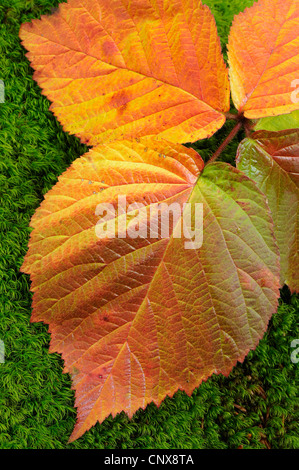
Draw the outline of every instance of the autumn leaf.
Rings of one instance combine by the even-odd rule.
[[[22,270],[30,275],[34,294],[32,321],[48,322],[51,335],[51,351],[61,353],[65,364],[64,371],[71,374],[76,395],[78,420],[70,440],[75,440],[97,422],[124,410],[131,418],[135,411],[151,402],[159,405],[166,395],[172,396],[179,388],[189,394],[213,373],[228,375],[237,361],[242,361],[250,349],[255,348],[277,306],[279,280],[278,251],[273,235],[273,226],[266,200],[254,183],[238,170],[225,163],[208,164],[203,171],[203,161],[195,151],[179,145],[144,138],[137,141],[117,141],[96,147],[75,161],[48,193],[32,219],[33,230]],[[171,203],[181,210],[177,219],[172,218],[169,233],[163,234]],[[142,205],[136,230],[136,209],[133,203]],[[118,206],[124,195],[126,203],[121,211]],[[203,208],[203,219],[197,212],[197,207]],[[186,232],[179,232],[182,225]],[[105,216],[104,224],[99,216]]]
[[[238,150],[237,159],[237,167],[256,182],[261,191],[266,195],[273,218],[275,235],[280,249],[281,265],[281,285],[286,283],[292,291],[299,291],[299,284],[298,267],[299,263],[298,254],[298,248],[299,222],[298,218],[299,210],[299,130],[286,130],[277,132],[258,131],[241,143]]]
[[[298,51],[299,47],[299,0],[260,0],[235,18],[230,33],[228,47],[228,53],[230,69],[230,79],[232,98],[237,109],[250,119],[289,113],[299,108],[298,99],[292,99],[294,91],[293,84],[298,81],[299,61]]]
[[[225,123],[224,112],[229,111],[229,92],[228,73],[222,57],[220,44],[214,19],[208,7],[202,4],[200,0],[184,0],[177,2],[170,0],[83,0],[70,0],[60,5],[56,13],[22,25],[20,35],[23,44],[29,52],[27,56],[35,70],[34,77],[44,93],[52,102],[51,109],[66,131],[78,135],[82,142],[93,145],[115,139],[139,137],[146,135],[157,135],[173,142],[192,142],[210,136]]]
[[[78,420],[70,440],[75,440],[97,422],[125,410],[129,417],[152,401],[157,405],[180,389],[189,394],[213,373],[228,375],[237,361],[243,361],[249,350],[255,348],[276,308],[280,285],[286,282],[292,290],[298,289],[297,263],[298,223],[298,131],[256,132],[242,142],[238,152],[238,170],[224,163],[209,163],[205,166],[197,153],[180,145],[210,136],[223,125],[229,106],[229,82],[213,17],[209,9],[198,0],[110,0],[68,0],[52,15],[22,26],[20,36],[35,72],[34,77],[51,103],[51,109],[66,130],[94,148],[73,163],[47,195],[31,221],[33,229],[22,270],[30,275],[34,294],[32,320],[48,323],[51,334],[51,351],[61,353],[75,390]],[[297,121],[298,104],[293,95],[298,72],[298,0],[260,0],[234,20],[229,39],[229,57],[232,98],[239,112],[236,126],[212,157],[212,162],[243,125],[249,134],[252,126],[279,130]],[[274,234],[278,239],[282,268],[280,275],[278,248]],[[271,117],[284,113],[284,121]]]

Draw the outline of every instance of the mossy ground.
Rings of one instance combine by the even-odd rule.
[[[299,297],[290,296],[288,289],[284,288],[278,311],[272,318],[268,331],[255,351],[250,353],[243,364],[238,364],[228,378],[216,375],[195,390],[191,398],[179,391],[172,399],[167,398],[159,408],[150,404],[145,411],[138,411],[131,421],[123,414],[98,424],[77,441],[67,446],[67,441],[75,422],[74,394],[69,376],[62,373],[63,364],[59,354],[48,354],[49,335],[47,326],[41,323],[30,324],[31,300],[28,276],[18,272],[27,248],[30,218],[46,193],[55,183],[58,177],[74,160],[87,150],[77,138],[66,134],[48,109],[49,104],[32,78],[32,71],[19,41],[18,34],[21,23],[49,12],[60,3],[56,0],[0,0],[0,78],[5,82],[5,103],[0,105],[0,192],[1,196],[0,215],[1,232],[0,245],[0,339],[5,341],[6,357],[5,363],[0,365],[0,448],[109,448],[140,449],[151,448],[170,449],[211,448],[299,448],[298,422],[298,366],[290,361],[291,341],[299,337],[298,323]],[[234,15],[253,3],[252,0],[205,0],[215,15],[223,47],[225,47],[230,26]],[[210,156],[229,131],[232,124],[228,123],[211,139],[194,144],[204,158]],[[243,137],[242,133],[228,146],[223,159],[232,163],[238,142]]]

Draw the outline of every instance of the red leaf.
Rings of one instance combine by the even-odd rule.
[[[33,230],[27,255],[22,268],[26,273],[30,273],[34,295],[32,321],[48,322],[51,335],[51,350],[61,353],[65,363],[65,371],[71,374],[76,394],[78,420],[70,440],[76,439],[98,421],[102,421],[110,414],[115,415],[123,410],[131,417],[138,408],[143,408],[152,401],[159,405],[166,395],[172,396],[179,388],[189,394],[213,373],[228,374],[237,361],[242,361],[249,350],[256,346],[277,306],[279,275],[277,248],[273,236],[273,227],[264,195],[256,188],[255,184],[239,171],[223,163],[207,165],[203,172],[203,163],[196,151],[177,145],[143,139],[139,142],[121,141],[98,147],[76,161],[60,178],[32,219]],[[192,205],[192,220],[187,218],[187,205],[168,235],[162,233],[170,203],[176,203],[181,212],[186,201]],[[146,227],[146,233],[134,239],[127,231],[134,229],[134,209],[128,205],[134,202],[142,203],[146,210],[139,219],[139,227]],[[96,231],[98,217],[94,212],[105,203],[109,203],[104,238],[98,238]],[[126,222],[121,211],[114,213],[119,197],[125,195],[130,216]],[[203,204],[203,232],[197,212],[197,203]],[[186,230],[183,237],[177,238],[182,221]],[[158,212],[158,204],[162,202],[168,203]],[[119,223],[113,239],[113,225]]]

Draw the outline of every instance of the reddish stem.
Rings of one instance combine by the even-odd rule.
[[[229,119],[235,120],[239,120],[239,116],[238,114],[226,113],[225,114],[226,118]]]
[[[222,152],[236,135],[242,127],[244,123],[242,122],[244,121],[238,121],[237,123],[230,133],[222,143],[206,164],[209,164],[213,162],[219,157]]]

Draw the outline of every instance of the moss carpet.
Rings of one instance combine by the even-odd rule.
[[[63,364],[59,354],[48,354],[49,335],[47,326],[41,323],[30,324],[31,300],[29,277],[18,272],[27,248],[30,218],[46,193],[56,182],[58,177],[74,160],[87,150],[76,137],[66,134],[49,110],[49,104],[32,78],[32,70],[19,41],[18,34],[21,23],[48,13],[59,4],[58,0],[0,0],[0,77],[5,83],[5,102],[0,104],[0,222],[1,226],[0,249],[0,339],[5,343],[5,362],[0,364],[0,449],[32,448],[36,449],[59,448],[159,449],[240,448],[299,448],[298,419],[298,366],[291,361],[291,341],[299,337],[298,319],[299,297],[290,294],[287,288],[283,288],[278,312],[272,318],[268,331],[255,351],[250,353],[243,364],[238,364],[228,378],[215,375],[195,390],[190,398],[180,391],[171,399],[167,398],[159,408],[152,404],[129,420],[123,413],[98,424],[77,441],[68,446],[67,441],[75,422],[74,393],[71,389],[70,377],[62,372]],[[233,15],[252,4],[253,0],[205,0],[214,13],[223,47],[226,43]],[[232,124],[228,123],[209,140],[198,142],[195,146],[205,159],[212,154],[229,131]],[[229,146],[222,159],[233,163],[238,142],[245,136],[241,134]]]

